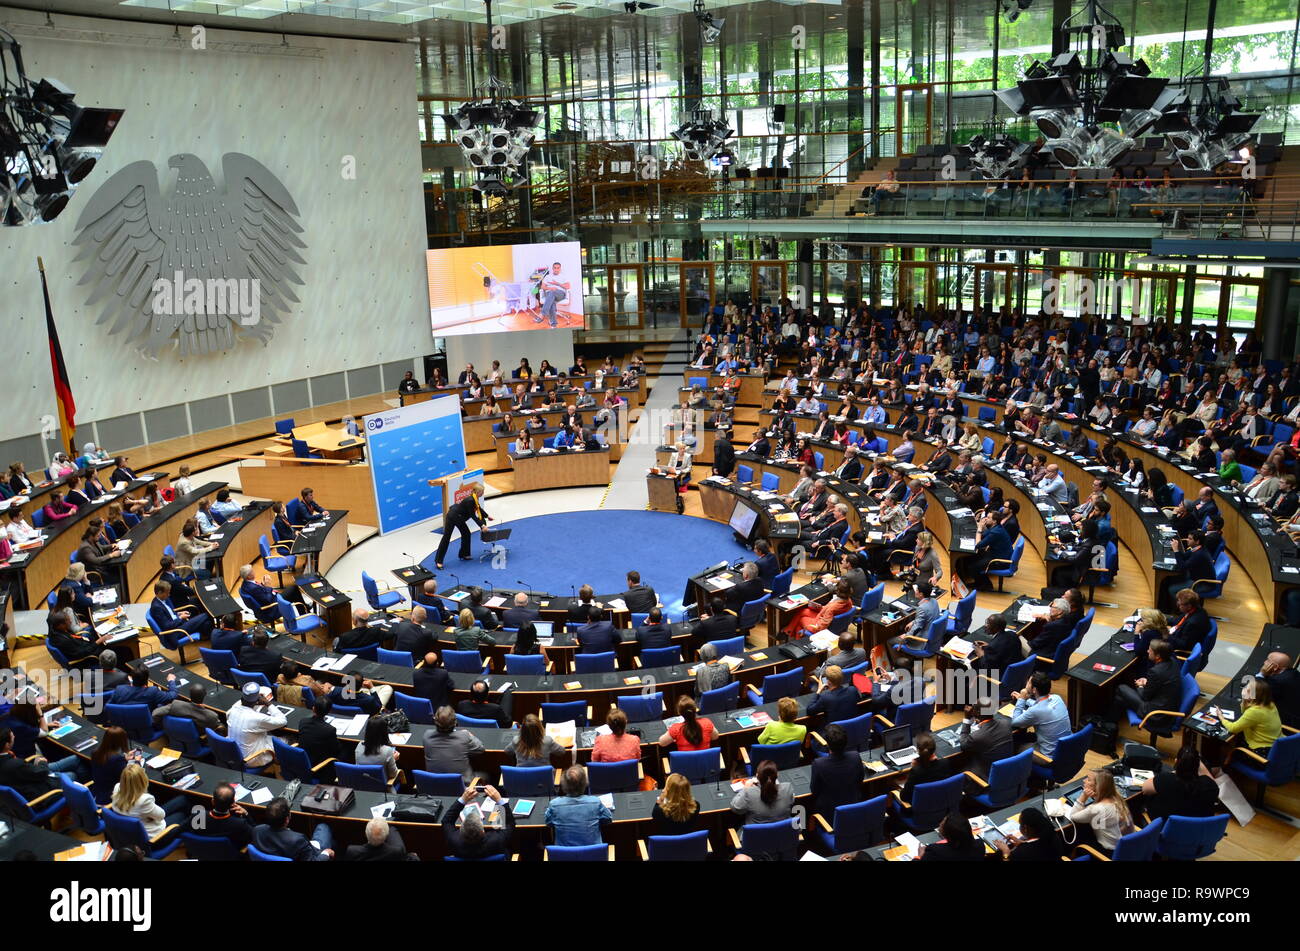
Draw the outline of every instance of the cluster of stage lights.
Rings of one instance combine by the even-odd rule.
[[[121,109],[84,108],[75,104],[75,92],[53,78],[30,80],[25,74],[20,46],[11,34],[0,30],[0,224],[12,227],[52,221],[65,209],[78,184],[90,173],[124,113]]]
[[[1259,116],[1241,112],[1224,79],[1205,80],[1186,88],[1170,86],[1167,78],[1152,76],[1147,63],[1124,54],[1125,34],[1121,23],[1094,0],[1088,0],[1080,12],[1063,23],[1060,31],[1075,41],[1076,49],[1063,52],[1048,63],[1035,61],[1014,88],[994,91],[997,97],[1014,115],[1031,119],[1045,138],[1042,150],[1063,168],[1099,169],[1117,166],[1136,145],[1138,137],[1148,133],[1163,134],[1175,158],[1185,169],[1207,171],[1236,158]],[[1003,177],[1027,162],[1033,148],[1005,134],[976,137],[968,147],[973,165],[988,177]]]
[[[528,179],[527,158],[536,138],[535,128],[540,118],[540,112],[523,104],[519,100],[501,96],[502,84],[490,81],[487,96],[479,100],[462,104],[455,112],[443,116],[470,166],[476,171],[475,189],[485,194],[504,195]]]
[[[714,117],[711,110],[704,108],[692,110],[686,120],[670,134],[683,146],[686,158],[690,160],[706,161],[725,153],[729,154],[726,142],[735,133],[725,119]]]

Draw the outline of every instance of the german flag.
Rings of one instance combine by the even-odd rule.
[[[70,458],[76,458],[78,454],[75,445],[75,403],[56,327],[42,260],[38,256],[38,266],[40,273],[45,308],[53,384],[58,407],[58,416],[63,445],[67,448]]]

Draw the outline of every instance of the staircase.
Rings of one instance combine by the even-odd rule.
[[[842,217],[852,210],[855,201],[861,197],[862,190],[865,186],[875,184],[882,180],[890,170],[897,167],[898,161],[896,157],[878,159],[874,167],[864,170],[853,180],[837,188],[831,196],[819,202],[812,212],[813,216],[826,217]]]

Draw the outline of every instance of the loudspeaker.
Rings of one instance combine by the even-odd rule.
[[[782,123],[786,121],[786,106],[783,104],[777,104],[773,106],[773,123]]]

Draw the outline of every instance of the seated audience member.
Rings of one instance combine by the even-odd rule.
[[[813,801],[813,809],[829,821],[833,821],[834,811],[839,806],[861,802],[864,771],[862,757],[855,751],[851,756],[846,752],[848,736],[844,728],[837,723],[832,722],[823,730],[828,753],[813,760],[810,791]]]
[[[1123,796],[1117,792],[1112,773],[1103,769],[1095,768],[1089,770],[1084,779],[1082,795],[1066,815],[1073,822],[1080,844],[1093,845],[1105,854],[1110,855],[1119,839],[1135,829],[1129,810]]]
[[[1281,720],[1277,707],[1273,701],[1271,689],[1267,680],[1254,678],[1243,685],[1240,715],[1230,721],[1220,717],[1221,725],[1231,733],[1241,735],[1243,747],[1266,760],[1270,749],[1282,734]]]
[[[1161,770],[1142,785],[1142,801],[1146,813],[1150,820],[1170,816],[1207,817],[1214,814],[1219,794],[1218,785],[1202,765],[1199,753],[1195,746],[1183,746],[1177,754],[1174,771]]]
[[[482,808],[472,804],[479,792],[479,787],[469,787],[448,809],[442,820],[443,833],[448,853],[464,860],[480,860],[499,855],[510,855],[515,823],[513,811],[493,786],[480,787],[494,808],[488,812],[496,811],[500,813],[503,824],[501,828],[491,828],[484,824]]]
[[[265,822],[254,829],[253,843],[260,851],[298,861],[328,861],[334,857],[332,832],[324,822],[313,824],[310,837],[289,828],[291,810],[288,802],[283,797],[276,797],[268,803],[263,814]]]
[[[555,844],[561,846],[588,846],[601,844],[603,830],[613,821],[612,813],[598,798],[589,794],[586,770],[580,766],[571,766],[562,773],[559,796],[551,798],[544,814],[544,822],[553,832]]]
[[[176,795],[160,806],[149,791],[149,780],[143,766],[136,762],[127,762],[111,794],[107,808],[120,815],[139,819],[143,823],[145,832],[154,844],[158,844],[165,833],[176,835],[180,828],[187,827],[191,811],[190,800],[185,795]]]
[[[469,697],[458,704],[456,710],[458,715],[475,719],[495,721],[500,728],[507,728],[512,721],[504,703],[498,703],[491,700],[488,682],[482,679],[476,679],[471,685]],[[502,695],[504,701],[508,703],[508,692]]]
[[[779,780],[779,771],[775,763],[769,760],[764,760],[755,765],[755,775],[743,781],[744,785],[734,794],[730,807],[739,825],[774,822],[790,818],[794,803],[794,790],[792,784]]]
[[[434,717],[434,729],[425,731],[423,739],[425,771],[437,773],[457,773],[463,776],[467,784],[473,780],[472,758],[484,752],[484,745],[469,731],[457,728],[456,713],[449,705],[436,710]]]
[[[953,812],[944,817],[939,826],[939,832],[942,837],[939,841],[921,846],[919,852],[919,860],[924,862],[949,861],[982,861],[985,856],[983,841],[973,834],[969,821],[959,813]]]
[[[657,798],[652,813],[655,835],[680,835],[698,831],[699,804],[692,795],[690,782],[683,774],[671,773],[666,777],[663,790]]]
[[[596,735],[591,758],[593,762],[617,762],[641,759],[641,737],[627,732],[628,719],[626,713],[617,707],[611,707],[605,723],[609,727],[610,733]]]
[[[1060,843],[1053,822],[1037,807],[1028,807],[1020,812],[1018,822],[1019,828],[1018,832],[997,842],[997,847],[1005,859],[1015,862],[1034,861],[1059,861],[1061,854]]]

